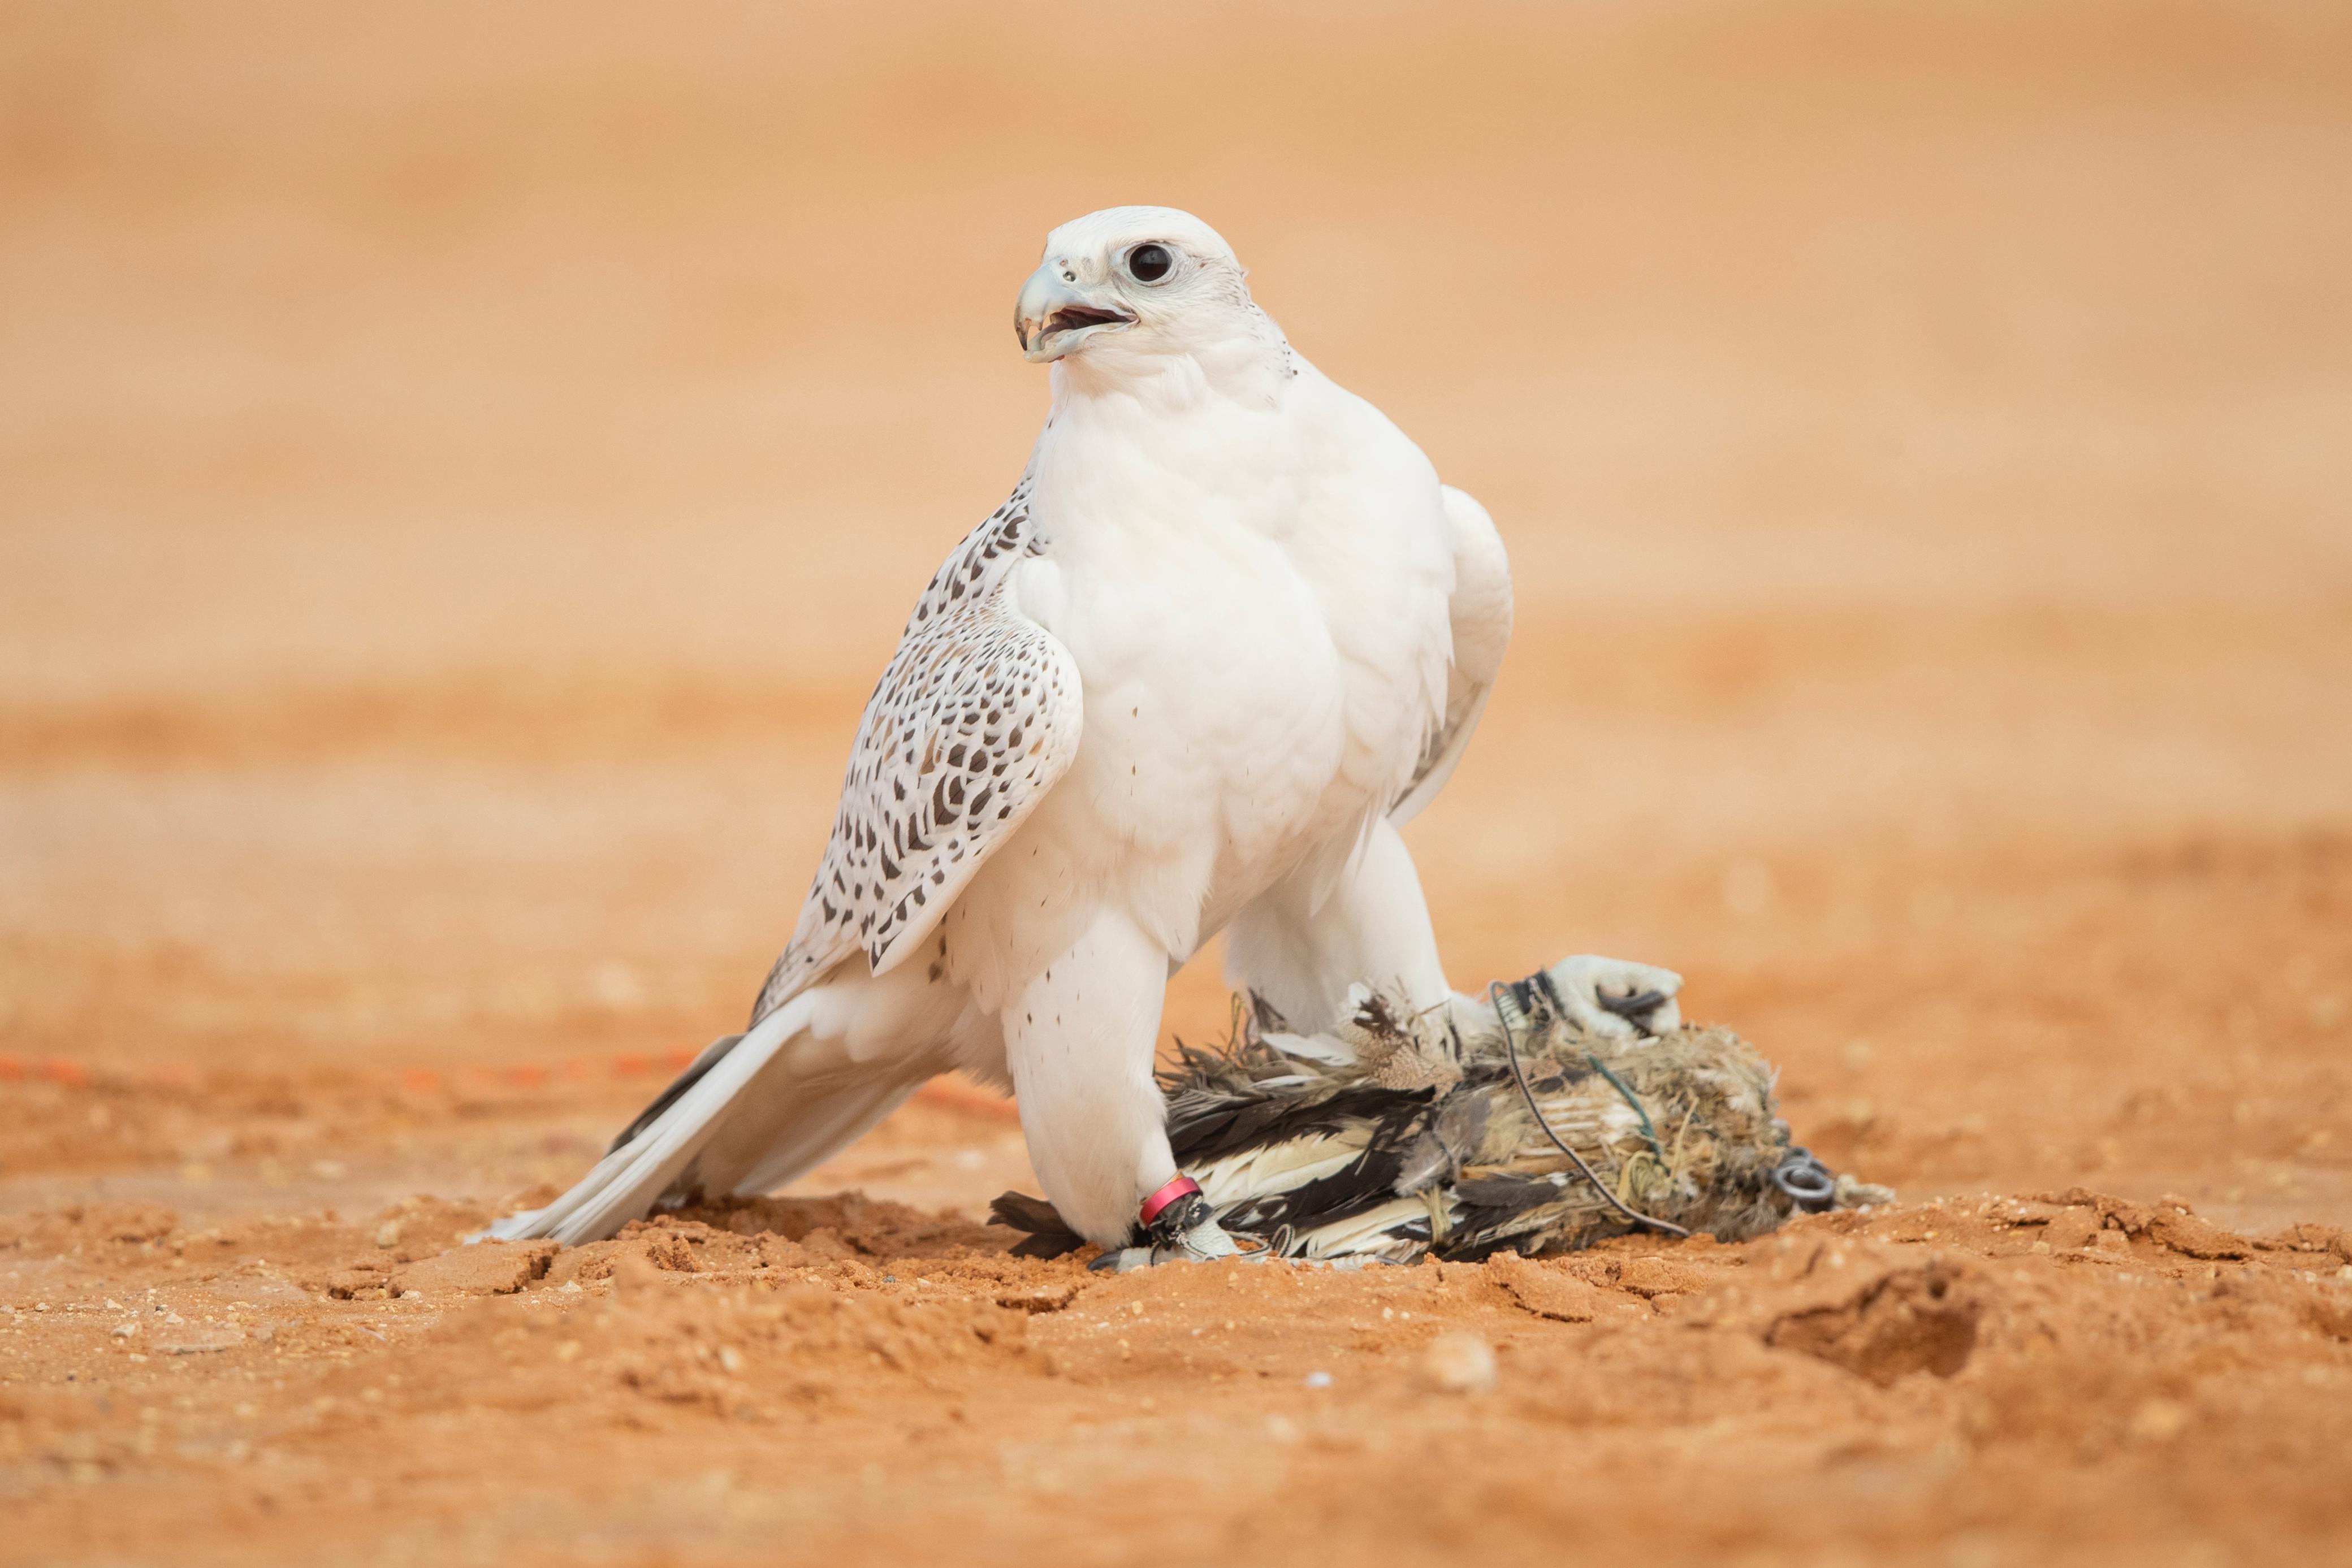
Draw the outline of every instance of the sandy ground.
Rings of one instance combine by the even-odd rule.
[[[977,6],[822,20],[751,5],[486,15],[473,7],[0,5],[0,1507],[7,1562],[1538,1561],[1986,1564],[2352,1561],[2352,29],[2339,5],[1194,6],[1003,18]],[[1692,1015],[1734,1025],[1773,1057],[1800,1135],[1903,1199],[1739,1247],[1636,1243],[1564,1260],[1328,1274],[1221,1266],[1112,1280],[1004,1256],[985,1200],[1030,1178],[1005,1108],[963,1092],[920,1102],[782,1199],[677,1218],[596,1249],[444,1249],[488,1214],[576,1175],[683,1050],[734,1026],[793,915],[859,706],[918,585],[1016,476],[1044,393],[1005,340],[1005,308],[1054,222],[1127,199],[1187,204],[1223,228],[1302,351],[1386,409],[1498,517],[1517,564],[1521,632],[1477,747],[1412,837],[1457,984],[1597,950],[1680,968]],[[1176,982],[1170,1030],[1211,1035],[1226,1003],[1209,959]]]

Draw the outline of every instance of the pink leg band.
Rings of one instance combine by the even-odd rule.
[[[1148,1228],[1158,1215],[1176,1201],[1201,1191],[1197,1183],[1188,1176],[1180,1174],[1142,1201],[1139,1213],[1139,1223]]]

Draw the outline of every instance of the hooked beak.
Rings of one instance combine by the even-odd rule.
[[[1039,268],[1024,285],[1016,305],[1015,331],[1026,360],[1032,362],[1049,362],[1069,353],[1089,337],[1104,332],[1122,330],[1135,324],[1136,318],[1111,300],[1108,294],[1091,291],[1068,281],[1055,263],[1049,262]]]

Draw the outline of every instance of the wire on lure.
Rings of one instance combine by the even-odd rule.
[[[1486,996],[1500,1023],[1512,1075],[1538,1124],[1555,1146],[1567,1155],[1588,1182],[1613,1208],[1638,1225],[1648,1227],[1676,1237],[1688,1238],[1692,1233],[1685,1228],[1642,1213],[1627,1206],[1601,1181],[1578,1152],[1558,1134],[1542,1113],[1520,1062],[1510,1022],[1500,994],[1507,988],[1502,981],[1491,983]]]

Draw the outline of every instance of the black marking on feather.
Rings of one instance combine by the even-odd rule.
[[[1473,1239],[1453,1242],[1435,1249],[1443,1260],[1452,1262],[1481,1262],[1500,1252],[1514,1251],[1531,1256],[1540,1248],[1530,1244],[1531,1237],[1517,1233],[1484,1236]]]
[[[721,1037],[711,1043],[610,1144],[605,1152],[608,1155],[626,1145],[680,1099],[731,1051],[743,1037],[739,1034]]]
[[[1045,1259],[1059,1258],[1084,1247],[1084,1240],[1065,1223],[1057,1210],[1046,1200],[1013,1191],[1006,1191],[991,1202],[989,1223],[1024,1232],[1027,1238],[1011,1248],[1012,1256]]]
[[[810,901],[804,904],[791,942],[763,986],[751,1015],[754,1026],[809,980],[863,948],[869,967],[881,967],[908,936],[938,921],[940,899],[909,897],[914,884],[942,885],[982,859],[1065,771],[1075,750],[1081,698],[1067,654],[1044,630],[1016,612],[1003,590],[1020,561],[1046,551],[1025,510],[1031,480],[1025,476],[1008,500],[950,555],[919,600],[898,650],[869,697],[844,778],[840,809]],[[1026,744],[1014,750],[1003,742],[1008,730]]]
[[[1405,1111],[1427,1106],[1433,1095],[1432,1090],[1398,1091],[1360,1084],[1317,1099],[1238,1098],[1171,1105],[1169,1134],[1179,1165],[1207,1164],[1269,1145],[1368,1125],[1375,1129],[1370,1148],[1402,1150],[1420,1133],[1421,1116]]]
[[[1559,1202],[1565,1195],[1563,1186],[1540,1177],[1496,1176],[1460,1180],[1453,1188],[1459,1201],[1468,1207],[1517,1210]]]
[[[1399,1160],[1394,1154],[1370,1150],[1339,1171],[1284,1192],[1247,1200],[1226,1211],[1227,1227],[1251,1232],[1264,1232],[1282,1224],[1319,1227],[1343,1221],[1392,1201]]]

